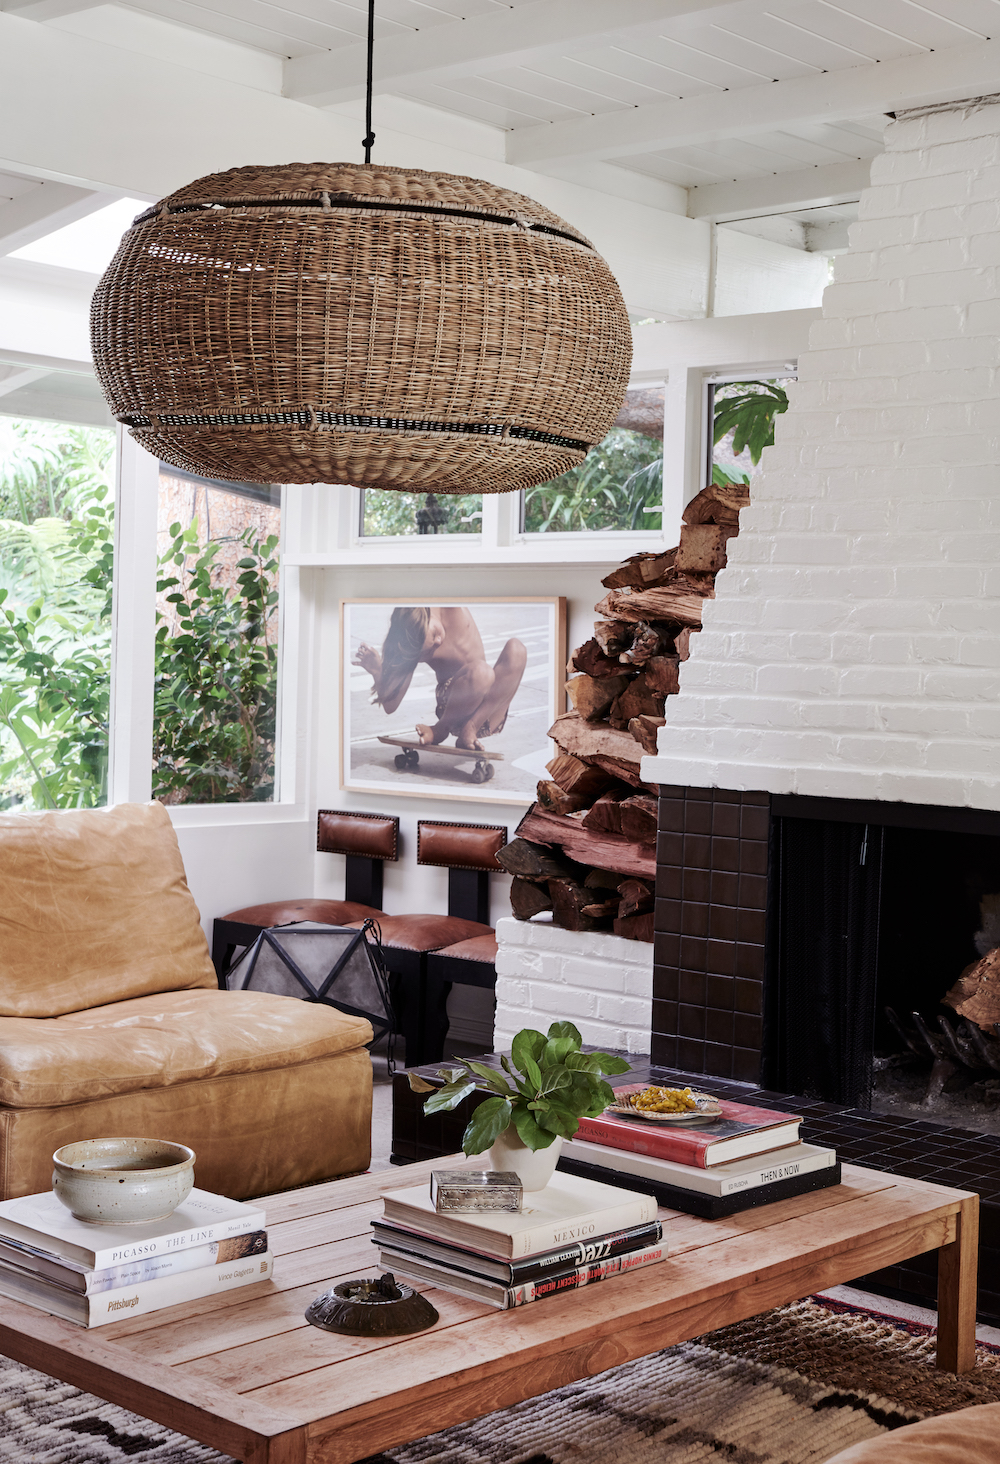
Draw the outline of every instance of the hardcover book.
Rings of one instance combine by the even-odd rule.
[[[38,1276],[0,1265],[0,1294],[28,1304],[88,1328],[100,1326],[127,1316],[140,1315],[266,1280],[272,1275],[273,1257],[269,1251],[222,1265],[212,1265],[92,1295],[78,1293]]]
[[[563,1268],[549,1275],[510,1286],[469,1275],[438,1264],[416,1259],[406,1253],[386,1248],[380,1252],[380,1265],[386,1270],[466,1296],[505,1310],[572,1290],[659,1262],[667,1257],[667,1243],[662,1242],[579,1266]]]
[[[149,1257],[142,1257],[100,1270],[88,1269],[77,1263],[54,1258],[11,1243],[0,1237],[0,1263],[10,1269],[41,1277],[78,1293],[91,1295],[207,1266],[220,1265],[265,1252],[268,1248],[266,1231],[254,1231],[246,1234]]]
[[[655,1221],[657,1205],[652,1198],[603,1183],[557,1173],[543,1190],[526,1194],[524,1207],[519,1213],[445,1214],[436,1212],[426,1185],[387,1192],[383,1196],[386,1219],[423,1234],[482,1251],[500,1258],[515,1259],[579,1242],[589,1242],[619,1228]]]
[[[561,1158],[581,1161],[621,1175],[626,1186],[631,1177],[654,1179],[664,1184],[718,1196],[728,1196],[814,1171],[833,1167],[836,1162],[836,1150],[804,1143],[798,1143],[766,1156],[749,1157],[704,1169],[623,1149],[614,1149],[579,1139],[564,1141]]]
[[[94,1225],[76,1220],[51,1191],[0,1202],[0,1237],[9,1245],[57,1260],[73,1262],[87,1270],[99,1270],[264,1229],[266,1223],[263,1209],[194,1188],[184,1202],[166,1219],[138,1225]]]
[[[423,1236],[398,1225],[377,1220],[373,1222],[373,1244],[404,1253],[415,1259],[439,1264],[483,1279],[499,1281],[508,1286],[544,1277],[561,1269],[574,1268],[659,1243],[663,1238],[663,1225],[657,1220],[611,1233],[589,1242],[577,1242],[517,1260],[505,1261],[468,1248]]]
[[[801,1116],[776,1112],[720,1099],[722,1117],[710,1122],[697,1122],[693,1114],[691,1126],[684,1123],[671,1123],[607,1112],[597,1118],[581,1117],[576,1139],[704,1168],[773,1151],[797,1143]],[[622,1095],[640,1092],[645,1085],[633,1085],[614,1090]]]
[[[720,1219],[754,1208],[834,1186],[841,1182],[841,1166],[838,1160],[830,1167],[815,1170],[728,1195],[716,1195],[662,1183],[654,1179],[644,1179],[637,1176],[620,1174],[615,1181],[642,1188],[664,1207],[710,1220]],[[560,1156],[559,1165],[564,1172],[586,1178],[611,1177],[614,1172],[576,1159]]]

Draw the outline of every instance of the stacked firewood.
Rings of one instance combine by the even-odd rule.
[[[727,540],[737,534],[739,511],[750,502],[747,488],[710,486],[686,507],[679,547],[663,552],[634,554],[602,582],[608,592],[598,604],[594,636],[570,655],[566,687],[573,709],[557,718],[549,732],[559,748],[537,790],[537,800],[497,858],[514,877],[511,892],[512,913],[522,921],[549,909],[556,924],[575,931],[609,930],[631,939],[652,941],[658,789],[640,778],[640,758],[657,750],[657,731],[664,724],[665,699],[679,691],[679,665],[688,657],[690,636],[700,630],[703,602],[714,597],[714,575],[725,565]]]

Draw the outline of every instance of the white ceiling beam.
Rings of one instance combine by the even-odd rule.
[[[1000,68],[1000,39],[981,40],[971,45],[935,51],[884,62],[681,99],[646,104],[616,112],[518,129],[507,136],[507,162],[530,167],[546,163],[550,159],[580,156],[611,159],[653,151],[692,146],[807,123],[840,121],[922,105],[960,100],[996,91]]]
[[[0,255],[8,254],[114,201],[118,194],[101,192],[55,182],[40,182],[37,186],[0,206]]]
[[[107,0],[0,0],[0,10],[22,18],[41,22],[96,8]]]
[[[0,397],[8,395],[49,374],[44,368],[26,368],[17,370],[0,380]]]
[[[613,0],[536,0],[528,4],[379,40],[374,52],[374,89],[381,94],[399,91],[415,81],[437,81],[487,68],[496,69],[524,64],[553,51],[561,54],[583,42],[593,43],[644,28],[654,30],[676,17],[722,8],[730,0]],[[366,45],[356,44],[334,50],[292,58],[284,63],[284,96],[322,107],[356,99],[365,94]]]
[[[867,160],[853,160],[738,181],[692,187],[688,191],[688,217],[720,222],[855,201],[863,190],[869,186],[871,163]]]

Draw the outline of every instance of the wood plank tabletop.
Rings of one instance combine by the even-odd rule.
[[[263,1202],[275,1261],[274,1280],[88,1331],[30,1307],[8,1302],[0,1319],[0,1351],[254,1464],[344,1464],[606,1369],[926,1251],[941,1250],[943,1363],[961,1371],[972,1365],[976,1195],[844,1165],[843,1184],[712,1222],[662,1209],[670,1255],[659,1265],[508,1312],[422,1285],[441,1317],[433,1330],[407,1337],[363,1339],[321,1332],[304,1321],[306,1305],[336,1282],[378,1270],[369,1225],[381,1212],[381,1191],[426,1184],[432,1168],[482,1165],[459,1156],[270,1197]]]

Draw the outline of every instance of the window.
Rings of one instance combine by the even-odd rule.
[[[618,418],[607,436],[590,451],[582,463],[556,479],[525,491],[522,500],[522,531],[526,533],[635,531],[660,529],[662,521],[664,390],[663,386],[630,388]]]
[[[796,379],[793,374],[732,381],[707,383],[707,420],[712,426],[708,434],[708,480],[717,484],[749,484],[758,473],[763,448],[774,443],[774,420],[788,408],[787,386]]]
[[[0,807],[26,809],[96,807],[106,803],[108,774],[115,437],[111,430],[5,417],[0,418]]]
[[[280,536],[280,488],[208,480],[161,463],[159,481],[157,613],[154,709],[153,795],[167,804],[268,802],[274,799],[278,662],[278,547]]]
[[[482,518],[482,495],[413,494],[390,491],[364,489],[361,493],[361,518],[360,533],[362,537],[397,537],[432,534],[480,534]]]

